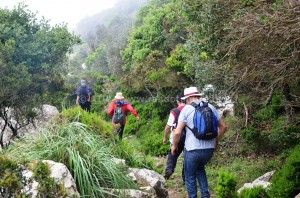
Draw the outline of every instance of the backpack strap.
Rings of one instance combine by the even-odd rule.
[[[193,106],[196,110],[197,107],[200,107],[200,103],[198,104],[194,102],[191,103],[189,105]],[[194,134],[193,130],[194,129],[192,129],[187,125],[185,126],[190,129],[190,132],[191,130]],[[205,102],[201,101],[202,102],[204,103]]]
[[[177,127],[179,114],[180,114],[180,110],[178,108],[174,108],[174,110],[173,108],[171,112],[175,119],[174,118],[174,123],[172,124],[176,124],[176,128]]]

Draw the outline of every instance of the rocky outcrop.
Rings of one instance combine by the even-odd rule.
[[[143,187],[148,187],[148,189],[154,189],[155,191],[156,197],[161,198],[169,197],[168,196],[168,192],[166,188],[165,187],[165,179],[161,175],[156,172],[152,170],[145,169],[129,168],[128,170],[128,174],[132,179],[135,182],[140,186]]]
[[[28,135],[33,135],[37,133],[39,128],[44,127],[51,122],[51,121],[59,112],[56,107],[50,105],[44,104],[46,105],[43,105],[39,108],[34,109],[37,115],[35,119],[33,120],[33,124],[30,124],[18,130],[18,134],[19,136]],[[7,145],[11,139],[12,135],[12,133],[11,131],[7,126],[6,129],[4,132],[3,137],[3,141],[4,145]],[[0,119],[0,125],[2,129],[3,124],[4,124],[2,119]],[[16,121],[12,119],[11,121],[15,126],[16,122]],[[1,147],[0,150],[1,152]]]
[[[248,188],[252,188],[258,186],[262,186],[263,188],[267,188],[271,183],[269,182],[271,178],[275,171],[271,171],[256,179],[251,183],[245,183],[237,192],[240,194],[241,193],[243,189]]]
[[[50,160],[43,160],[42,162],[47,164],[48,167],[50,171],[50,177],[55,179],[54,180],[61,186],[62,186],[64,191],[68,193],[68,196],[65,197],[80,197],[80,196],[77,190],[76,184],[71,174],[68,169],[64,164],[55,162]],[[29,179],[27,180],[32,182],[28,184],[24,190],[25,191],[27,195],[31,195],[32,198],[34,198],[38,196],[39,183],[33,179],[32,180],[33,174],[34,173],[30,170],[24,170],[22,173],[24,177]]]

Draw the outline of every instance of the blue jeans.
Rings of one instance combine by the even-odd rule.
[[[213,147],[212,149],[200,149],[188,151],[186,149],[184,152],[184,161],[185,183],[189,198],[197,198],[197,184],[196,180],[197,178],[200,188],[201,194],[201,198],[209,198],[210,194],[208,190],[208,184],[206,175],[205,166],[209,161],[212,158],[214,151]]]

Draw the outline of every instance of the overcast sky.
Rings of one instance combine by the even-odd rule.
[[[32,12],[38,12],[37,17],[39,20],[43,16],[51,22],[48,22],[52,25],[58,24],[62,22],[67,22],[70,30],[74,30],[78,22],[84,17],[93,15],[113,6],[117,0],[0,0],[0,8],[12,8],[20,2],[24,2]]]

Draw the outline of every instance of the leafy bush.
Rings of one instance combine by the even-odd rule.
[[[251,188],[252,189],[246,188],[240,193],[239,198],[269,198],[269,196],[266,191],[262,186],[258,186]]]
[[[165,155],[170,145],[165,145],[162,143],[163,137],[163,133],[166,122],[166,119],[168,116],[171,108],[169,103],[151,102],[147,102],[141,103],[133,102],[133,106],[134,106],[139,115],[140,120],[136,122],[134,116],[129,116],[125,119],[127,119],[127,123],[124,130],[124,134],[135,134],[141,143],[140,151],[148,154],[158,156]]]
[[[112,129],[110,124],[104,121],[100,117],[96,112],[92,113],[87,113],[89,112],[84,111],[79,107],[75,107],[77,108],[68,109],[64,109],[60,115],[59,114],[59,119],[60,123],[76,122],[80,122],[90,127],[91,127],[92,130],[98,134],[100,134],[105,137],[109,137],[111,135]]]
[[[217,198],[233,198],[237,197],[236,188],[237,183],[236,176],[226,170],[220,169],[218,173],[218,179],[216,189]]]
[[[271,179],[271,187],[269,193],[271,197],[275,197],[286,198],[295,197],[300,191],[300,144],[293,149],[293,150],[286,160],[286,161],[282,168],[276,171]]]
[[[24,195],[21,191],[26,185],[28,181],[21,175],[22,169],[20,165],[19,167],[16,162],[9,158],[4,155],[1,155],[0,158],[0,193],[1,197],[13,197],[13,195]]]

